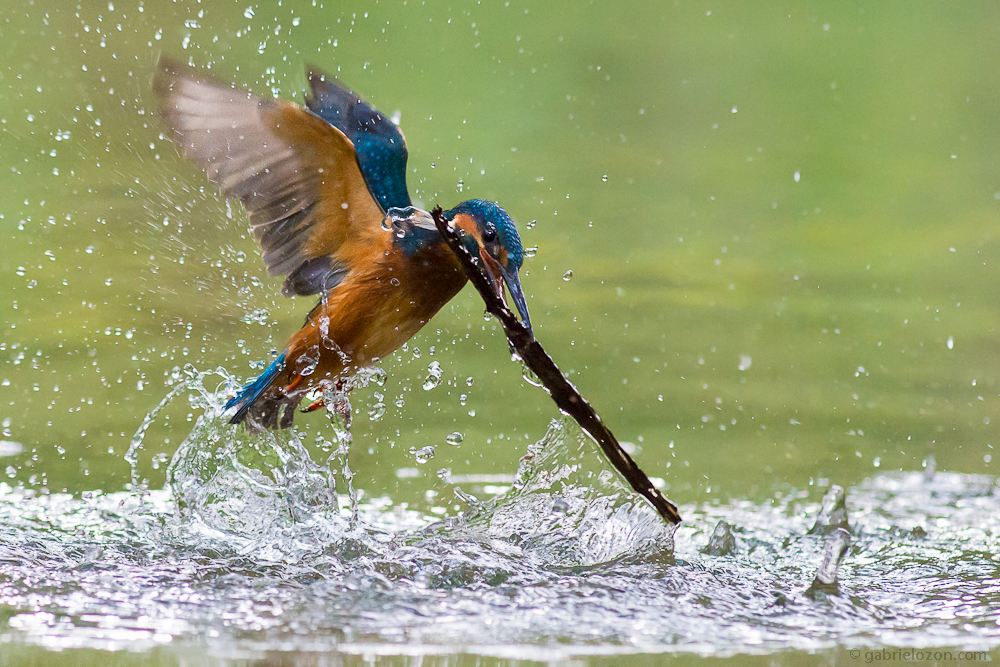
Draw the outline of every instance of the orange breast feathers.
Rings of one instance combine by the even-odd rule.
[[[414,335],[452,298],[461,290],[467,280],[456,258],[443,243],[423,249],[407,257],[392,242],[392,233],[385,232],[387,243],[380,252],[366,262],[351,262],[355,267],[310,314],[304,327],[288,340],[286,356],[286,384],[298,388],[315,387],[321,380],[352,376],[357,370],[388,356]]]

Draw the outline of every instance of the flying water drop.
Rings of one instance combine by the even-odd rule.
[[[422,386],[425,391],[429,391],[435,388],[440,384],[443,373],[440,363],[437,361],[432,361],[428,368],[428,374]]]
[[[368,413],[369,420],[374,422],[382,419],[385,414],[387,409],[385,403],[380,401],[372,405]]]
[[[436,455],[436,449],[432,446],[426,446],[419,449],[412,447],[410,448],[409,452],[414,458],[417,463],[420,464],[426,463]]]

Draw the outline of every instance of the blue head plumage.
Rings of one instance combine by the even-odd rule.
[[[444,218],[450,222],[463,215],[474,221],[476,227],[475,234],[466,233],[462,242],[473,256],[481,258],[485,271],[493,281],[502,299],[503,293],[502,280],[507,286],[527,331],[532,332],[525,298],[519,280],[518,272],[523,263],[524,253],[520,238],[513,220],[505,210],[493,202],[478,199],[464,202],[444,213]]]
[[[496,203],[487,200],[477,199],[464,202],[444,213],[444,218],[450,222],[459,214],[467,215],[477,222],[482,237],[487,240],[491,229],[496,236],[496,242],[506,251],[508,266],[515,271],[521,268],[523,262],[524,252],[518,232],[512,219],[508,213]]]

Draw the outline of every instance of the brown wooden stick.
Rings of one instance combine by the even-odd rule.
[[[622,448],[616,438],[593,409],[561,372],[537,340],[533,339],[524,326],[503,303],[479,265],[462,244],[459,235],[443,218],[439,205],[431,213],[437,228],[462,264],[469,279],[483,298],[488,312],[498,318],[511,346],[528,368],[535,373],[560,410],[574,418],[578,423],[599,445],[610,462],[622,475],[636,492],[648,501],[666,521],[676,524],[682,521],[675,505],[668,500],[662,492],[655,488],[647,476]]]

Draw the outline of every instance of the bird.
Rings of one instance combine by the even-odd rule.
[[[180,153],[198,166],[226,198],[242,201],[269,276],[283,276],[282,296],[321,297],[272,363],[226,403],[223,413],[232,425],[248,421],[247,428],[289,428],[302,398],[310,391],[342,386],[357,371],[387,357],[417,333],[468,281],[461,264],[438,230],[430,213],[413,205],[406,184],[407,144],[398,126],[331,75],[307,65],[308,88],[303,106],[273,97],[265,98],[219,81],[190,66],[163,56],[153,77],[153,91],[159,102],[159,114]],[[527,331],[532,332],[526,301],[519,277],[525,254],[514,220],[496,202],[474,198],[443,212],[443,218],[457,231],[465,248],[485,272],[498,296],[506,303],[505,286]],[[323,407],[321,398],[302,411]]]

